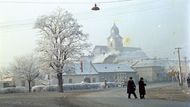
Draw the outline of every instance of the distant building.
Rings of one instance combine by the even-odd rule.
[[[127,64],[127,65],[132,67],[137,73],[137,76],[146,78],[144,79],[151,82],[156,81],[161,81],[166,80],[167,71],[166,70],[166,61],[152,60],[150,60],[150,59],[142,49],[137,47],[125,47],[123,44],[123,38],[120,36],[118,27],[114,24],[111,29],[110,34],[110,35],[107,39],[107,46],[95,46],[95,48],[93,50],[93,55],[94,53],[92,60],[93,63],[106,64]]]
[[[124,80],[128,80],[130,76],[134,78],[135,81],[139,81],[139,77],[144,77],[145,80],[150,82],[161,81],[166,80],[167,73],[166,64],[167,61],[160,61],[156,59],[152,60],[150,60],[150,59],[142,49],[138,47],[127,47],[123,45],[123,38],[120,36],[118,27],[114,24],[111,29],[110,34],[107,39],[107,46],[95,46],[92,53],[92,56],[83,56],[80,63],[76,63],[72,65],[68,65],[64,67],[64,71],[63,75],[64,83],[73,83],[88,82],[92,83],[93,82],[103,82],[106,80],[112,82],[116,81],[120,82]],[[57,84],[56,74],[52,74],[46,81],[49,81],[49,84]]]
[[[145,80],[151,82],[162,81],[166,81],[168,78],[166,66],[166,63],[165,62],[158,59],[146,59],[139,61],[137,64],[132,67],[134,70],[138,72],[138,76],[140,77],[144,77]]]
[[[142,51],[141,48],[133,47],[124,47],[123,42],[123,38],[120,36],[118,27],[114,24],[111,29],[110,34],[110,35],[107,39],[107,46],[95,46],[95,49],[94,47],[93,52],[94,56],[92,62],[95,63],[113,63],[122,64],[120,63],[127,64],[131,64],[135,62],[137,60],[144,59],[148,58],[148,57],[145,52]]]
[[[109,82],[120,82],[129,77],[137,78],[137,72],[132,69],[129,65],[125,64],[93,64],[89,58],[87,57],[83,57],[83,61],[80,63],[76,63],[72,65],[68,66],[65,66],[64,71],[65,71],[63,75],[64,83],[75,83],[86,82],[90,83],[99,82],[103,82],[106,80]],[[54,82],[50,84],[55,84],[57,83],[57,79],[54,78]]]

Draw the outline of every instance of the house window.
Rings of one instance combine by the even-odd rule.
[[[69,79],[69,83],[72,83],[72,79]]]
[[[91,81],[96,82],[96,78],[92,78],[94,79]]]
[[[9,87],[9,83],[3,83],[3,88]]]
[[[21,86],[25,86],[25,80],[21,80]]]
[[[157,77],[161,76],[159,75],[161,74],[157,73]]]
[[[35,81],[32,81],[32,86],[35,86]]]
[[[91,81],[89,77],[85,77],[84,80],[84,82],[91,83]]]

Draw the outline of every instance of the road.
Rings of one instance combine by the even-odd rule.
[[[121,88],[107,89],[99,91],[93,92],[77,92],[71,93],[73,92],[67,93],[48,92],[34,93],[26,93],[4,94],[0,94],[0,107],[190,107],[190,96],[187,96],[179,89],[178,88],[174,90],[172,89],[173,85],[169,84],[162,84],[164,83],[160,84],[159,84],[147,86],[147,92],[146,99],[140,100],[142,99],[133,99],[135,98],[129,99],[127,98],[126,89],[127,88]],[[167,94],[163,96],[163,93]],[[169,88],[164,88],[169,86]],[[138,96],[138,91],[137,94]]]
[[[124,88],[119,88],[115,89],[108,89],[104,91],[96,92],[85,93],[81,94],[76,97],[76,96],[70,99],[73,99],[71,103],[75,105],[75,106],[84,107],[190,107],[190,103],[188,98],[188,100],[186,99],[182,101],[180,101],[181,99],[178,101],[167,100],[165,99],[160,100],[154,99],[149,96],[148,95],[146,99],[129,99],[127,98],[126,89]],[[158,88],[168,86],[168,84],[158,84],[156,85],[152,85],[147,87],[147,89],[151,90],[153,88]],[[184,97],[185,99],[185,96],[181,96]],[[171,87],[173,86],[171,85],[170,85]],[[138,95],[138,92],[137,93]]]

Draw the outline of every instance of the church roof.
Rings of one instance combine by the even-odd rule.
[[[134,51],[141,50],[141,48],[137,47],[123,47],[121,51]]]
[[[101,49],[99,48],[106,50],[108,50],[108,47],[106,46],[101,45],[97,45],[94,47],[94,51],[96,49]]]
[[[148,57],[145,52],[142,51],[141,48],[129,47],[123,47],[118,58],[119,59],[143,59],[148,58]]]
[[[97,46],[99,45],[95,46],[93,50],[94,54],[98,54],[94,52],[97,52],[95,51],[105,52],[109,52],[109,48],[106,46],[99,46],[101,45]]]
[[[104,54],[96,55],[94,56],[93,63],[102,63],[106,60],[105,59],[112,55],[116,55],[116,58],[119,64],[120,63],[126,62],[131,59],[143,59],[148,58],[148,57],[145,52],[142,51],[141,48],[131,47],[122,47],[124,48],[120,48],[122,49],[118,51],[108,51],[108,52]]]

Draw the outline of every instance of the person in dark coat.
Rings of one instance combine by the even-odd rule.
[[[140,99],[144,99],[144,97],[146,93],[145,87],[146,85],[144,82],[143,77],[141,77],[139,83],[138,81],[139,87],[139,89]]]
[[[105,86],[103,87],[106,88],[107,86],[107,80],[105,80],[104,83]]]
[[[188,76],[187,81],[188,88],[190,88],[190,76],[189,78]]]
[[[130,99],[131,98],[131,94],[133,94],[136,100],[137,97],[135,92],[136,88],[136,86],[133,80],[132,81],[132,77],[130,77],[127,84],[127,88],[128,98]]]

